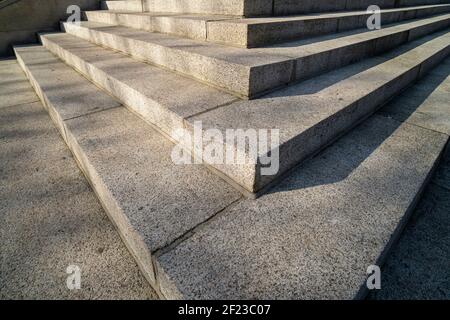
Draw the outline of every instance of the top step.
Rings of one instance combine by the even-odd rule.
[[[326,0],[193,0],[126,0],[122,1],[102,1],[102,8],[109,10],[131,11],[138,12],[157,12],[202,14],[232,15],[249,17],[262,16],[276,16],[317,12],[325,12],[347,10],[364,10],[373,5],[377,5],[382,8],[390,8],[406,6],[448,3],[450,1],[442,0],[336,0],[332,1]]]

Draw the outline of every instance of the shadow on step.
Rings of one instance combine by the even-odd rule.
[[[340,138],[331,146],[322,151],[316,156],[299,167],[294,168],[280,184],[265,193],[267,194],[283,192],[336,183],[344,180],[350,176],[356,169],[364,171],[364,162],[385,142],[397,134],[397,128],[404,125],[413,114],[421,112],[417,110],[446,79],[450,74],[450,59],[446,59],[437,69],[432,70],[430,74],[405,91],[386,105],[377,113],[354,129],[358,134],[349,133]],[[395,150],[390,150],[394,156],[399,158],[397,162],[407,161],[407,155],[402,159],[403,153],[395,154]],[[380,167],[377,173],[377,178],[382,178],[384,168]],[[406,150],[406,152],[414,152],[414,150]]]
[[[388,258],[382,272],[383,276],[381,290],[373,292],[367,297],[372,300],[401,299],[450,299],[450,285],[448,263],[450,248],[450,214],[450,190],[444,188],[439,185],[432,183],[427,188],[413,215],[397,245],[393,248],[392,253]],[[450,167],[445,168],[440,164],[433,181],[440,180],[445,169],[446,175],[450,177]],[[450,153],[448,152],[443,162],[449,163],[450,159]]]
[[[399,47],[384,54],[380,55],[361,61],[355,60],[350,62],[353,63],[336,70],[336,67],[332,68],[333,71],[323,71],[322,75],[317,75],[312,78],[303,80],[289,84],[286,88],[272,92],[267,95],[262,97],[262,99],[269,98],[278,98],[317,94],[324,90],[345,80],[355,76],[359,76],[358,81],[358,87],[364,88],[364,82],[370,83],[375,80],[371,77],[366,77],[363,73],[377,66],[399,57],[404,54],[422,45],[439,37],[448,32],[448,30],[443,30],[417,40],[404,44]],[[382,71],[389,74],[395,71],[384,68]],[[383,78],[382,72],[378,71],[376,77]],[[332,60],[332,57],[327,58]]]

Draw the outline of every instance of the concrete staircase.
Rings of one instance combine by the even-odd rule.
[[[19,62],[115,225],[150,283],[163,298],[363,298],[366,292],[364,285],[367,266],[382,263],[400,232],[448,141],[450,130],[449,101],[450,5],[448,1],[407,1],[177,0],[103,1],[104,10],[84,13],[86,20],[79,24],[62,23],[63,33],[40,34],[42,46],[16,46],[15,52]],[[183,128],[190,138],[211,128],[225,136],[227,129],[279,129],[278,144],[256,154],[234,141],[218,141],[228,150],[243,151],[247,162],[243,164],[206,163],[202,165],[176,165],[171,159],[174,143],[179,143],[196,158],[210,146],[206,143],[194,147],[176,132]],[[364,27],[369,14],[364,9],[371,4],[380,4],[383,29],[371,31]],[[279,172],[264,176],[267,156],[279,153]]]

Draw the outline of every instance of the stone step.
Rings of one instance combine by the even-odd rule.
[[[313,25],[317,23],[317,19],[310,19],[303,22],[305,24],[311,23],[312,27],[308,29],[302,27],[294,26],[298,21],[293,24],[287,23],[283,25],[275,24],[271,26],[267,23],[257,26],[265,29],[273,27],[280,28],[275,31],[261,32],[253,28],[246,30],[242,29],[240,24],[236,29],[237,33],[231,36],[218,33],[218,28],[214,28],[215,22],[229,22],[235,25],[238,18],[234,16],[213,15],[175,14],[148,12],[133,12],[102,10],[84,12],[85,20],[133,28],[153,32],[157,32],[171,34],[192,39],[221,43],[233,46],[242,47],[261,46],[259,45],[249,45],[250,41],[266,45],[275,42],[280,42],[297,38],[299,34],[305,33],[313,34],[322,32],[313,28],[320,28]],[[383,22],[383,29],[390,23],[386,18]],[[344,32],[335,26],[332,32]],[[286,21],[293,19],[284,17],[279,19]],[[414,18],[413,15],[409,15],[408,19]],[[395,20],[399,18],[398,16],[390,20]],[[443,6],[438,8],[443,11]],[[329,30],[328,27],[323,30]]]
[[[368,6],[375,5],[381,8],[395,8],[411,6],[428,5],[449,3],[449,0],[371,0],[336,0],[332,1],[324,0],[303,0],[299,1],[291,0],[275,0],[273,15],[277,16],[286,15],[308,13],[340,11],[351,10],[367,10]]]
[[[407,109],[415,123],[398,121],[395,116],[374,115],[301,168],[296,169],[277,187],[257,200],[245,199],[224,210],[192,232],[189,237],[170,250],[161,250],[155,254],[161,290],[164,295],[173,298],[194,299],[362,299],[367,295],[366,272],[370,265],[382,266],[393,244],[397,241],[437,163],[441,153],[448,141],[450,130],[450,113],[448,107],[448,98],[450,91],[450,59],[416,87],[404,93],[410,99],[399,101],[395,100],[389,105]],[[444,124],[445,128],[439,124],[428,126],[434,121]],[[382,287],[385,274],[381,271]],[[438,127],[443,128],[441,132],[434,131]]]
[[[365,10],[372,5],[376,5],[382,8],[390,8],[406,6],[431,4],[448,3],[448,1],[442,0],[344,0],[304,0],[300,1],[286,0],[197,0],[193,1],[189,0],[130,0],[126,1],[102,1],[102,8],[110,10],[114,10],[118,11],[122,10],[138,12],[165,12],[186,14],[208,14],[233,15],[250,17],[259,16],[275,16],[297,14],[351,10]]]
[[[347,11],[334,13],[305,15],[284,17],[252,18],[214,21],[208,22],[208,37],[209,41],[240,46],[249,48],[285,42],[291,40],[304,39],[322,35],[331,34],[359,28],[367,28],[367,20],[374,14],[364,11]],[[389,9],[385,9],[380,11],[382,26],[411,19],[420,18],[432,15],[445,13],[450,11],[450,4],[445,4],[441,5],[412,7]]]
[[[209,22],[217,20],[228,19],[235,19],[237,16],[213,15],[185,14],[155,13],[151,12],[132,12],[104,10],[96,10],[83,12],[83,18],[88,21],[104,23],[112,25],[117,25],[153,32],[157,32],[176,35],[192,39],[207,41],[208,39],[207,27]]]
[[[381,264],[400,233],[448,139],[449,128],[449,111],[441,104],[448,97],[449,85],[450,60],[443,64],[409,91],[413,93],[408,101],[402,100],[415,122],[398,118],[385,107],[382,114],[373,116],[302,167],[297,168],[276,188],[257,200],[243,199],[219,180],[199,166],[175,166],[170,159],[172,144],[145,123],[42,47],[15,47],[19,61],[42,99],[111,218],[150,282],[163,298],[295,299],[304,298],[327,299],[363,298],[367,266]],[[432,126],[432,118],[440,121],[439,126]],[[390,105],[402,109],[394,99]]]
[[[66,32],[94,43],[120,51],[133,57],[183,74],[242,98],[255,98],[287,84],[300,81],[325,71],[340,67],[354,61],[392,49],[401,44],[421,36],[449,26],[450,14],[412,21],[369,32],[365,29],[340,34],[339,39],[331,35],[315,39],[311,42],[306,40],[268,48],[248,49],[225,47],[217,44],[202,42],[156,33],[151,33],[135,29],[94,22],[83,22],[79,25],[63,23],[63,28]]]
[[[120,0],[118,1],[101,1],[101,8],[105,10],[119,11],[136,12],[143,12],[143,5],[142,0]]]
[[[249,196],[268,187],[296,164],[312,155],[376,110],[381,105],[426,73],[432,66],[438,63],[450,53],[450,32],[446,31],[411,42],[388,54],[360,62],[275,92],[259,99],[248,101],[237,100],[232,96],[178,75],[134,60],[119,53],[110,51],[79,38],[66,34],[49,34],[41,36],[43,45],[66,62],[109,92],[148,121],[154,124],[176,141],[183,142],[186,136],[179,136],[179,129],[187,129],[189,138],[193,131],[207,132],[212,129],[226,137],[226,129],[280,130],[279,142],[267,152],[259,150],[256,160],[248,148],[241,149],[237,142],[225,143],[225,148],[244,153],[245,163],[231,163],[219,164],[209,161],[205,164],[222,177]],[[270,163],[279,166],[279,171],[264,176],[266,169],[261,165],[267,155],[279,153],[279,163]],[[208,147],[206,143],[199,146],[182,145],[197,154]]]
[[[152,252],[169,245],[197,225],[240,198],[242,195],[202,166],[177,166],[171,160],[172,143],[145,122],[122,106],[119,102],[93,84],[41,46],[14,47],[19,62],[45,106],[106,211],[149,282],[153,287],[157,288]]]
[[[0,300],[73,300],[156,299],[155,295],[140,272],[133,258],[123,244],[117,232],[102,208],[95,194],[78,168],[69,150],[56,129],[22,69],[15,60],[0,60],[0,211],[0,271]],[[68,266],[76,264],[82,271],[82,290],[68,290],[65,273]],[[15,95],[16,99],[7,99],[10,93]]]
[[[208,41],[246,48],[256,47],[327,34],[336,33],[359,28],[366,28],[366,22],[369,15],[364,11],[340,12],[336,13],[270,18],[264,18],[244,19],[231,16],[209,15],[181,15],[149,12],[137,13],[109,11],[89,11],[84,13],[87,21],[118,25],[153,32],[172,34],[193,39]],[[421,18],[432,15],[445,13],[450,11],[450,3],[441,5],[382,10],[381,15],[382,27],[394,23],[417,18]]]

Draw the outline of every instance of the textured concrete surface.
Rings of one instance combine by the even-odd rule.
[[[142,0],[122,0],[118,1],[102,1],[101,4],[101,8],[103,9],[115,11],[123,11],[138,12],[142,12],[143,10],[143,5]]]
[[[85,17],[89,21],[118,25],[153,32],[158,32],[172,34],[193,39],[207,40],[207,22],[213,20],[221,20],[235,18],[230,16],[212,15],[174,14],[148,12],[138,13],[120,12],[105,10],[98,10],[96,11],[89,11],[84,13]]]
[[[450,174],[450,168],[448,164],[450,160],[450,152],[447,152],[432,181],[425,191],[423,197],[400,239],[398,244],[394,247],[382,270],[382,290],[371,292],[367,298],[375,300],[398,299],[450,299],[450,237],[450,189],[448,185]],[[439,183],[443,180],[448,182],[443,186]]]
[[[275,189],[258,199],[242,201],[229,208],[195,231],[191,237],[158,258],[163,293],[172,297],[197,298],[305,298],[350,299],[356,297],[365,280],[366,267],[382,260],[399,227],[403,224],[409,211],[448,139],[445,135],[375,115],[304,166],[296,170]]]
[[[240,193],[201,166],[176,166],[170,157],[174,145],[139,118],[121,106],[93,113],[91,111],[96,101],[99,107],[105,105],[103,95],[93,84],[82,78],[66,64],[56,68],[54,61],[43,60],[45,53],[42,47],[24,47],[17,50],[20,60],[34,80],[33,85],[38,88],[52,114],[60,114],[53,118],[64,133],[70,147],[110,216],[118,227],[129,248],[133,253],[149,281],[155,283],[151,252],[170,244],[193,228],[241,197]],[[70,107],[85,115],[63,121],[61,114]],[[63,75],[70,83],[79,83],[79,85],[55,92],[52,88],[57,87]],[[77,88],[84,88],[79,94],[65,96],[65,92],[76,92]],[[77,98],[82,92],[85,97]],[[53,67],[46,68],[46,63]],[[89,106],[84,103],[90,101]]]
[[[211,14],[236,15],[244,16],[265,15],[270,15],[272,11],[272,0],[198,0],[194,1],[188,0],[143,0],[145,11],[162,12],[190,13]]]
[[[6,107],[0,109],[0,205],[0,262],[0,299],[155,299],[156,295],[150,287],[123,243],[76,164],[69,151],[42,105],[38,102]],[[66,285],[67,274],[65,269],[70,265],[78,265],[81,271],[81,290],[69,291]]]
[[[303,13],[349,10],[362,10],[373,4],[378,5],[383,8],[391,8],[397,6],[410,6],[414,5],[443,3],[443,0],[402,0],[398,1],[392,0],[360,0],[356,1],[338,0],[331,1],[327,0],[303,0],[301,1],[293,0],[197,0],[193,1],[189,0],[130,0],[126,1],[103,1],[103,8],[113,10],[119,10],[142,11],[141,2],[143,2],[143,10],[157,12],[192,13],[222,14],[252,16],[269,15],[283,15]]]
[[[341,67],[368,57],[382,53],[414,40],[450,26],[450,14],[449,14],[385,26],[379,30],[369,31],[366,29],[360,29],[349,32],[340,33],[339,38],[334,35],[329,35],[317,38],[286,43],[282,45],[277,45],[258,49],[258,51],[274,53],[295,58],[296,62],[296,67],[294,81],[303,80],[310,78],[315,75]]]
[[[1,73],[0,82],[0,108],[26,103],[38,101],[39,99],[32,88],[30,86],[28,81],[14,59],[9,60],[0,60],[0,75]]]
[[[309,15],[282,17],[256,18],[215,21],[208,22],[208,38],[213,41],[234,44],[246,47],[254,47],[283,42],[295,39],[301,39],[333,33],[342,32],[348,30],[366,27],[368,17],[372,14],[365,11],[354,12],[343,12]],[[435,14],[450,12],[450,4],[442,5],[389,9],[383,10],[380,12],[383,24],[390,24],[410,19],[419,18]]]
[[[368,299],[450,299],[450,240],[448,236],[450,232],[450,162],[450,149],[448,145],[446,150],[431,182],[400,239],[398,244],[394,247],[382,271],[382,290],[370,292]],[[404,122],[412,124],[450,135],[450,117],[448,108],[450,92],[450,59],[447,59],[422,80],[380,110],[379,114]]]
[[[218,86],[237,94],[244,95],[266,90],[273,86],[306,79],[323,72],[333,70],[364,58],[378,54],[394,48],[404,43],[446,27],[450,26],[450,14],[385,27],[380,30],[369,32],[365,29],[341,34],[339,38],[331,35],[313,40],[292,42],[277,46],[250,50],[234,48],[226,48],[217,45],[194,42],[157,34],[149,35],[148,33],[131,29],[118,28],[96,23],[84,23],[82,29],[72,26],[66,26],[67,30],[102,45],[111,47],[131,55],[181,72]],[[292,71],[280,69],[281,66],[273,66],[274,59],[284,59],[286,68],[295,61],[295,73],[291,76]],[[127,20],[139,23],[139,19],[128,18]],[[172,16],[159,18],[176,19]],[[269,83],[261,80],[270,79]],[[273,67],[280,71],[275,73]],[[161,49],[165,54],[161,55]]]
[[[212,89],[189,80],[135,61],[129,58],[94,45],[86,41],[67,34],[55,34],[42,36],[42,41],[46,47],[72,65],[123,101],[147,120],[160,128],[170,136],[176,128],[181,127],[185,118],[189,129],[195,121],[202,121],[204,129],[213,128],[223,130],[231,128],[248,129],[264,129],[277,128],[281,130],[280,139],[281,151],[279,175],[310,155],[351,126],[361,118],[367,116],[385,101],[417,79],[419,69],[424,72],[433,65],[427,62],[437,63],[447,55],[449,50],[448,32],[443,32],[414,41],[387,55],[364,61],[297,85],[292,86],[256,100],[232,102],[232,97],[223,94],[211,96]],[[278,176],[261,176],[257,168],[247,165],[212,165],[229,179],[245,190],[255,193],[273,180]],[[156,82],[153,72],[164,76],[165,82]],[[192,88],[195,84],[198,91],[190,91],[180,90],[183,86]],[[167,85],[167,81],[177,81],[178,85]],[[188,99],[179,100],[183,95],[188,95]],[[322,139],[310,139],[318,136]],[[173,106],[169,111],[166,106]],[[162,88],[166,94],[161,95]],[[196,104],[188,104],[193,100]],[[224,107],[217,107],[225,103]]]
[[[13,55],[11,46],[18,44],[36,43],[38,40],[35,33],[38,32],[58,29],[60,20],[66,19],[68,15],[66,12],[69,5],[77,5],[83,10],[93,10],[99,8],[99,0],[21,0],[0,9],[0,56],[6,56]]]
[[[293,62],[291,58],[267,52],[263,54],[256,51],[250,51],[240,48],[226,47],[211,43],[185,39],[169,35],[147,32],[123,27],[91,22],[82,22],[79,26],[65,23],[64,30],[68,33],[106,47],[121,51],[135,57],[181,73],[212,85],[216,86],[243,97],[252,97],[265,91],[285,84],[290,81],[293,68]]]
[[[420,66],[430,61],[438,62],[442,60],[441,52],[448,55],[450,32],[440,36],[435,36],[410,43],[394,53],[366,60],[275,92],[259,99],[248,101],[242,101],[189,118],[186,122],[191,126],[197,121],[202,121],[203,130],[214,128],[225,132],[227,128],[254,129],[269,129],[278,128],[280,132],[280,169],[278,176],[300,161],[310,156],[337,136],[374,111],[383,103],[417,79]],[[263,176],[256,173],[245,171],[246,167],[216,166],[249,191],[257,191],[275,179],[277,176]]]
[[[286,84],[309,78],[323,72],[335,69],[364,58],[388,51],[405,43],[450,26],[450,14],[447,14],[393,25],[385,25],[383,29],[374,31],[358,30],[340,34],[338,38],[330,35],[312,40],[289,42],[282,45],[250,50],[241,48],[224,47],[218,44],[201,42],[168,35],[154,33],[92,21],[84,22],[79,26],[64,24],[65,30],[69,33],[100,45],[108,47],[178,72],[244,97],[256,97],[268,91]],[[229,35],[220,27],[220,34]],[[292,73],[295,61],[295,69]]]
[[[449,100],[450,94],[450,59],[447,59],[440,64],[438,68],[432,70],[425,78],[397,97],[394,102],[387,105],[380,110],[380,114],[396,119],[396,120],[413,124],[450,135],[450,119],[448,115]]]
[[[169,252],[163,252],[158,259],[163,293],[174,297],[203,298],[271,298],[275,297],[302,298],[351,298],[363,294],[359,290],[365,279],[365,268],[370,264],[383,262],[389,249],[399,235],[437,159],[448,141],[449,116],[441,104],[448,105],[447,79],[449,70],[447,60],[420,82],[384,108],[380,114],[369,119],[304,166],[295,170],[284,182],[259,199],[242,201],[229,208],[195,231],[191,237]],[[419,235],[410,235],[400,242],[397,257],[388,264],[384,273],[387,289],[378,293],[380,298],[405,298],[423,295],[430,287],[428,298],[448,297],[448,218],[447,193],[438,192],[444,202],[436,212],[436,217],[423,224]],[[446,155],[433,182],[442,185],[448,178],[449,147]],[[419,253],[429,250],[418,262],[410,252],[416,248]],[[400,109],[411,117],[394,119]],[[433,229],[438,223],[442,224],[436,234]],[[414,284],[414,278],[407,281],[406,276],[417,277]],[[209,264],[208,268],[203,267],[206,260]],[[216,247],[206,246],[214,242]]]
[[[248,47],[263,45],[300,38],[307,35],[307,29],[292,24],[299,23],[297,20],[302,18],[277,18],[282,21],[278,23],[271,23],[271,20],[262,20],[262,25],[257,24],[255,29],[244,23],[237,23],[236,17],[215,15],[199,15],[175,14],[144,12],[145,13],[106,11],[90,11],[85,13],[85,16],[88,21],[104,23],[112,25],[118,25],[153,32],[158,32],[172,34],[193,39],[206,40],[237,46]],[[419,25],[421,21],[427,21],[431,19],[443,19],[442,14],[437,17],[423,17],[415,23]],[[313,25],[310,21],[309,29],[310,33],[319,28],[325,33],[325,27]],[[381,34],[383,30],[391,26],[384,20],[382,30],[375,31],[374,34]],[[221,22],[225,22],[230,21],[233,31],[228,27],[224,33],[224,26]],[[294,47],[289,51],[294,52],[295,44],[289,43],[281,46],[289,48]],[[332,33],[336,32],[336,26],[328,30]],[[373,32],[368,32],[369,37],[373,38]],[[401,22],[400,25],[404,25],[411,20]],[[271,29],[261,31],[264,26]],[[278,24],[282,24],[283,28],[277,28]],[[254,19],[251,21],[258,21],[261,19]],[[331,24],[329,21],[325,26]],[[368,31],[366,27],[363,31]],[[341,34],[339,38],[345,36]],[[333,25],[338,24],[335,21]]]

